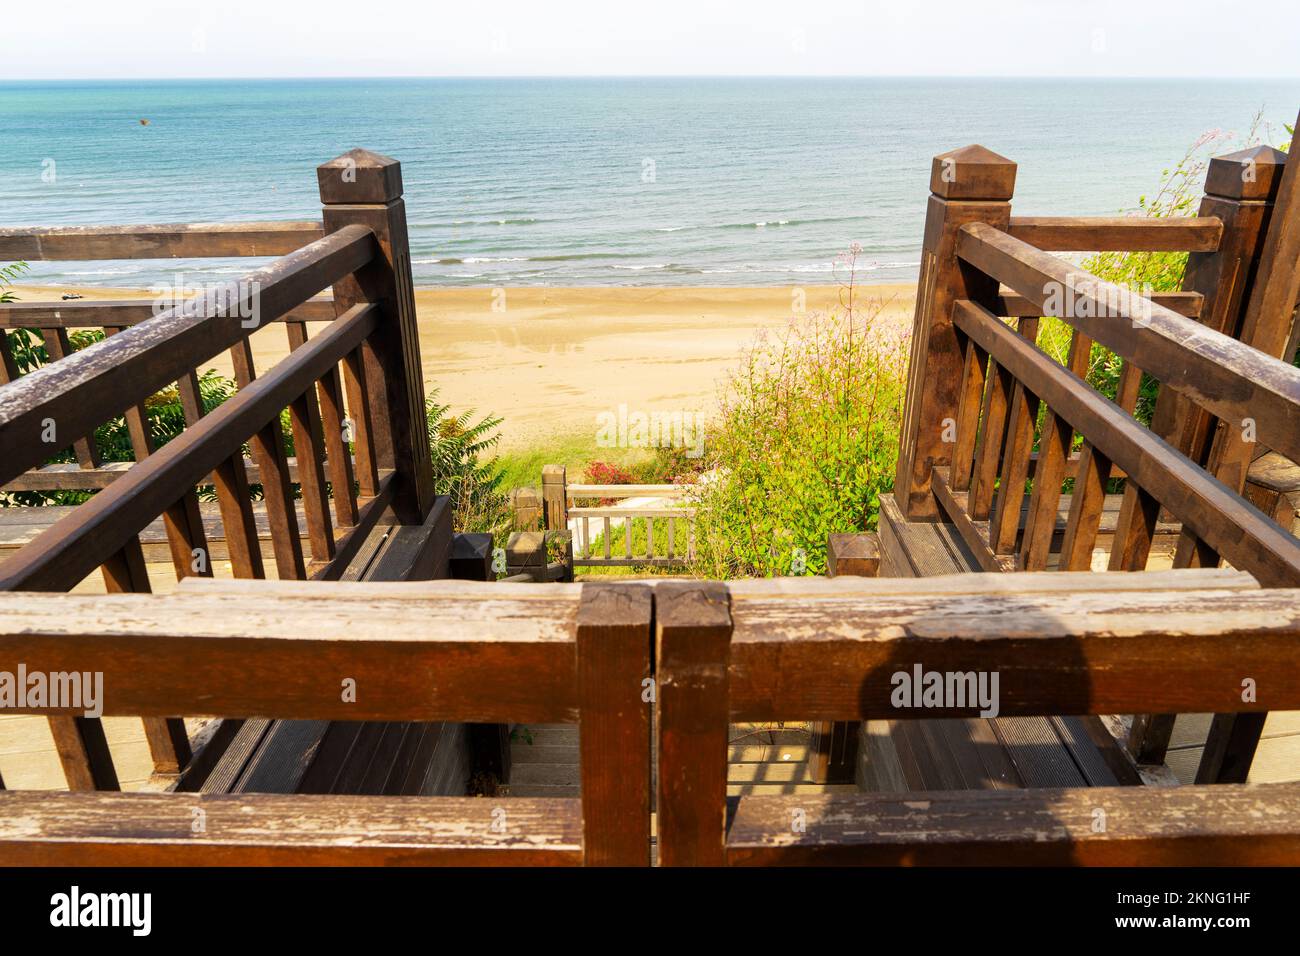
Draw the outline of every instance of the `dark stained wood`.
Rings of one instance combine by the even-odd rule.
[[[1152,218],[1132,216],[1118,217],[1030,217],[1012,216],[1007,231],[1016,238],[1040,249],[1053,252],[1108,251],[1155,252],[1170,251],[1213,252],[1218,250],[1223,232],[1223,223],[1213,216],[1203,217]]]
[[[576,625],[581,785],[584,826],[584,860],[587,865],[646,866],[650,864],[651,706],[652,593],[649,587],[584,585]]]
[[[1039,406],[1038,397],[1017,382],[1013,389],[1009,411],[1005,448],[999,473],[997,499],[989,519],[990,546],[995,554],[1004,555],[1014,553],[1020,524],[1020,514],[1028,478]],[[1038,320],[1031,318],[1020,319],[1018,331],[1030,344],[1036,341]]]
[[[990,516],[1011,410],[1011,401],[1016,382],[1010,373],[999,365],[996,359],[992,359],[981,414],[982,426],[971,480],[968,504],[970,518],[979,521],[987,521]]]
[[[1249,417],[1256,423],[1260,442],[1300,461],[1300,370],[1288,364],[1154,304],[1142,307],[1149,314],[1139,314],[1139,300],[1121,287],[1089,277],[1070,264],[1026,244],[985,223],[967,223],[960,228],[957,251],[964,261],[994,276],[1034,302],[1054,306],[1054,292],[1070,310],[1069,323],[1155,377],[1163,386],[1178,390],[1219,417],[1238,423]]]
[[[903,416],[895,491],[900,508],[909,519],[935,519],[939,511],[930,489],[930,470],[934,464],[949,465],[953,446],[944,442],[945,423],[956,420],[963,375],[957,336],[949,317],[953,301],[961,298],[992,302],[998,291],[997,281],[961,266],[956,258],[956,245],[962,224],[982,221],[994,229],[1005,227],[1010,217],[1010,203],[1016,168],[1015,164],[976,144],[933,158],[930,197],[928,201],[911,350],[912,355]]]
[[[1057,513],[1072,443],[1073,431],[1068,422],[1049,409],[1045,416],[1040,441],[1040,448],[1018,564],[1020,571],[1045,571],[1049,561]]]
[[[289,403],[290,423],[295,453],[298,460],[298,477],[306,515],[313,559],[318,562],[328,562],[334,555],[335,546],[324,467],[325,446],[320,409],[316,400],[316,388],[314,384]],[[307,335],[305,323],[288,323],[286,327],[291,352],[307,344]],[[287,480],[287,462],[283,473]]]
[[[371,498],[361,499],[357,522],[338,543],[334,559],[326,566],[313,571],[312,580],[335,580],[346,579],[345,573],[365,550],[374,533],[386,534],[391,521],[384,520],[391,514],[389,507],[394,477],[390,471],[380,480],[376,495]]]
[[[76,791],[101,790],[119,790],[119,784],[111,755],[101,721],[94,718],[67,716],[57,716],[49,718],[49,725],[69,790]]]
[[[582,859],[580,802],[575,799],[511,798],[503,826],[497,826],[499,802],[472,798],[362,797],[264,794],[55,794],[40,792],[6,792],[0,796],[0,863],[11,866],[198,866],[423,865],[485,866],[498,865],[579,865]],[[193,832],[194,807],[205,811],[205,831]]]
[[[966,491],[970,489],[976,443],[978,437],[986,382],[985,377],[989,362],[988,356],[970,339],[963,337],[964,343],[963,377],[956,421],[956,432],[954,446],[951,458],[950,483],[955,490]]]
[[[269,222],[12,228],[0,233],[0,259],[29,261],[283,256],[320,239],[323,233],[320,222]]]
[[[342,376],[337,365],[329,370],[318,384],[321,420],[337,527],[344,528],[355,526],[358,520],[357,499],[351,452],[344,435],[345,406]]]
[[[1205,299],[1199,292],[1191,291],[1151,294],[1152,301],[1178,314],[1191,318],[1198,318],[1201,314]],[[1023,296],[1003,287],[994,303],[993,309],[999,316],[1012,317],[1040,317],[1041,307]],[[0,320],[4,313],[0,310]]]
[[[158,315],[160,310],[157,300],[81,299],[66,301],[23,301],[0,304],[0,328],[96,328],[107,326],[124,328],[142,323]],[[336,318],[332,300],[327,296],[317,296],[281,315],[265,321],[329,322]]]
[[[576,722],[574,626],[581,586],[555,585],[538,591],[464,582],[335,583],[325,590],[318,582],[270,582],[188,578],[174,594],[93,596],[0,593],[0,658],[25,661],[31,670],[87,670],[104,672],[105,715],[164,716],[201,709],[224,716],[351,720],[457,720],[477,722]],[[356,680],[356,702],[344,701],[342,678]]]
[[[1111,460],[1117,462],[1136,483],[1239,568],[1248,570],[1267,585],[1300,584],[1300,543],[1255,508],[1222,485],[1114,405],[1062,369],[978,305],[962,301],[954,307],[954,320],[1050,407],[1090,439]]]
[[[47,447],[40,440],[43,419],[55,418],[63,435],[88,435],[99,423],[144,400],[250,334],[240,315],[255,310],[263,319],[286,312],[342,276],[368,263],[375,253],[374,235],[362,226],[342,229],[244,278],[235,297],[226,290],[212,292],[31,373],[6,386],[5,402],[0,407],[0,435],[9,453],[0,462],[0,485],[47,459]]]
[[[801,795],[794,797],[742,796],[727,841],[727,862],[733,865],[851,864],[856,865],[1100,865],[1104,866],[1213,865],[1295,865],[1300,859],[1300,783],[1252,787],[1232,786],[1160,788],[1122,787],[1079,790],[1000,790],[891,794]],[[790,826],[793,812],[802,808],[807,828],[799,833]],[[1104,819],[1105,832],[1097,832],[1098,819]]]
[[[379,468],[393,468],[399,475],[392,504],[400,522],[421,524],[432,505],[434,493],[417,322],[411,273],[405,206],[401,194],[400,163],[367,150],[353,150],[317,168],[326,232],[362,225],[373,231],[380,251],[366,266],[334,283],[335,304],[340,313],[361,302],[375,302],[383,318],[375,335],[367,342],[376,360],[366,362],[365,378],[370,388],[371,419]]]
[[[1154,710],[1188,712],[1287,710],[1300,694],[1300,677],[1284,662],[1300,648],[1300,618],[1295,591],[1183,592],[1174,603],[1163,590],[1071,593],[1065,584],[1060,592],[947,595],[941,578],[930,580],[931,594],[906,598],[883,587],[880,597],[806,598],[796,607],[787,600],[733,599],[730,680],[731,721],[754,721],[898,718],[890,676],[924,662],[925,670],[959,673],[1000,671],[999,717],[1062,714],[1107,714]],[[1268,674],[1272,701],[1241,702],[1238,682],[1223,679],[1223,674]],[[980,707],[926,707],[917,717],[971,717]],[[1066,575],[1038,576],[1049,584],[1062,582]]]
[[[369,387],[365,379],[365,347],[344,355],[343,366],[348,410],[353,426],[353,444],[355,459],[355,468],[359,495],[363,497],[373,497],[378,483],[378,478],[372,421],[369,398]]]
[[[75,439],[72,446],[81,469],[90,469],[98,467],[102,462],[95,441],[93,427]],[[52,362],[57,362],[66,358],[74,352],[68,333],[64,328],[42,333],[46,350]],[[62,430],[64,426],[59,417],[51,414],[50,418],[54,423],[56,428]]]
[[[873,533],[856,533],[852,534],[829,534],[828,542],[827,577],[841,576],[874,577],[879,573],[880,561],[880,552],[878,536]]]
[[[660,584],[655,591],[657,697],[656,704],[659,744],[657,815],[659,861],[662,866],[723,865],[724,853],[727,773],[728,646],[732,632],[727,589],[719,582],[672,583]]]
[[[176,500],[233,453],[242,441],[274,420],[278,436],[278,410],[309,386],[334,362],[374,329],[376,316],[372,308],[358,307],[277,366],[267,376],[252,383],[155,454],[132,468],[125,476],[78,508],[73,516],[55,526],[0,566],[0,589],[63,590],[73,586],[118,549],[128,536],[136,534],[156,515],[154,501]],[[280,569],[283,577],[293,577],[294,565]],[[301,546],[295,533],[292,538],[300,556]],[[293,514],[284,476],[285,497]]]

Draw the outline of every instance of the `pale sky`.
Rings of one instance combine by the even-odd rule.
[[[946,75],[1295,77],[1300,74],[1300,3],[1295,0],[1157,0],[897,0],[745,0],[458,0],[223,0],[216,2],[140,0],[64,0],[64,2],[6,2],[0,32],[0,79],[351,76],[688,75]]]

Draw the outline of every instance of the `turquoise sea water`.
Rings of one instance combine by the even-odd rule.
[[[315,165],[358,145],[402,160],[417,284],[428,285],[639,285],[810,284],[832,280],[832,261],[852,243],[859,243],[865,281],[914,280],[931,156],[976,141],[1020,163],[1014,208],[1022,214],[1109,214],[1133,205],[1199,136],[1214,128],[1244,133],[1260,107],[1278,142],[1300,103],[1300,81],[843,79],[346,80],[0,83],[0,225],[176,222],[318,217]],[[243,272],[249,262],[128,262],[34,264],[33,282],[146,286],[184,271],[188,281]]]

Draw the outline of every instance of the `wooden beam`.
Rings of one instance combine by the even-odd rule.
[[[280,222],[214,223],[116,226],[80,226],[13,228],[0,231],[0,260],[40,261],[284,256],[320,239],[324,233],[319,222],[284,221]]]
[[[666,583],[656,588],[657,676],[656,703],[659,740],[658,796],[657,805],[659,860],[661,866],[715,866],[724,864],[728,737],[727,722],[728,680],[727,656],[732,627],[726,588],[719,582]]]
[[[499,813],[503,802],[466,797],[424,798],[332,795],[97,793],[0,792],[0,864],[7,866],[374,866],[413,865],[500,866],[580,865],[582,859],[580,802],[575,799],[511,798],[504,816]],[[195,809],[203,811],[204,830],[194,832]]]
[[[190,578],[174,594],[93,596],[0,593],[0,667],[13,672],[21,661],[32,671],[102,671],[110,693],[104,703],[106,715],[167,716],[174,714],[350,720],[448,720],[482,722],[576,722],[574,626],[582,586],[547,586],[544,595],[519,594],[488,584],[454,583],[459,590],[442,597],[437,582],[367,584],[245,581]],[[48,708],[15,708],[15,712],[50,714]]]
[[[1109,217],[1034,217],[1012,216],[1007,231],[1017,239],[1048,252],[1106,251],[1157,252],[1171,251],[1212,252],[1218,250],[1223,231],[1223,222],[1212,216],[1200,217],[1153,218],[1133,216]]]
[[[1183,591],[1174,602],[1164,589],[1070,592],[1071,574],[1035,575],[1062,590],[1004,594],[945,594],[945,579],[935,578],[930,594],[806,598],[795,611],[787,599],[736,598],[731,604],[734,627],[730,649],[730,719],[734,721],[899,719],[900,711],[893,698],[898,673],[912,675],[919,664],[928,672],[997,675],[997,711],[999,716],[1130,713],[1153,709],[1171,713],[1285,710],[1300,706],[1300,674],[1286,662],[1300,652],[1300,590]],[[926,706],[916,717],[972,717],[986,707],[968,699],[965,706]],[[1240,699],[1244,677],[1257,679],[1259,699],[1246,704]]]
[[[729,865],[1036,865],[1160,866],[1253,865],[1294,866],[1300,859],[1300,783],[1256,786],[1102,787],[1079,789],[1020,789],[896,794],[892,793],[741,797],[726,844]]]
[[[158,300],[103,300],[82,299],[65,301],[23,301],[0,304],[0,328],[66,328],[130,327],[146,321],[171,308],[171,304],[160,307]],[[274,322],[328,322],[335,318],[334,304],[329,296],[318,296],[308,300],[284,314],[267,320]]]

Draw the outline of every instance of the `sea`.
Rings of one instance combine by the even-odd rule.
[[[1236,149],[1256,130],[1260,141],[1282,144],[1300,103],[1300,80],[836,78],[402,79],[3,82],[0,89],[0,225],[127,224],[319,218],[315,166],[355,146],[401,160],[416,283],[423,286],[802,285],[841,281],[845,254],[855,246],[859,282],[912,282],[916,276],[931,157],[955,147],[978,142],[1019,164],[1013,209],[1022,215],[1111,215],[1134,208],[1196,142],[1205,155]],[[249,260],[34,262],[27,280],[39,284],[147,287],[185,274],[187,282],[217,281],[249,270]]]

